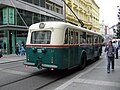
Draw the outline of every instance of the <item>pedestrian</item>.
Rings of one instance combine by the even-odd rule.
[[[15,46],[16,51],[15,49],[16,56],[17,55],[21,54],[19,52],[19,48],[20,48],[18,43],[16,43],[16,48]]]
[[[25,54],[25,50],[23,44],[21,44],[20,49],[20,56],[26,55]]]
[[[114,52],[115,54],[114,50],[115,52],[113,45],[112,46],[112,41],[109,41],[108,46],[105,47],[105,52],[107,52],[107,73],[110,73],[110,66],[111,64],[111,68],[114,72]]]

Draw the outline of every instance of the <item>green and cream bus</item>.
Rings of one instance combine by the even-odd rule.
[[[102,52],[102,46],[103,38],[100,34],[87,29],[83,28],[82,27],[73,25],[69,23],[57,21],[51,21],[53,22],[48,21],[50,22],[42,22],[34,24],[29,27],[29,30],[26,45],[26,59],[24,63],[25,65],[38,67],[39,68],[47,68],[52,70],[57,69],[70,69],[74,67],[81,66],[79,67],[84,68],[86,65],[87,60],[99,59],[100,56]]]

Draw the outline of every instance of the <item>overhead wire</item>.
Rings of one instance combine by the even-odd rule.
[[[64,3],[70,10],[74,15],[78,21],[81,25],[81,27],[84,27],[84,22],[83,24],[82,20],[80,20],[73,10],[71,8],[65,1],[66,0],[62,0]]]

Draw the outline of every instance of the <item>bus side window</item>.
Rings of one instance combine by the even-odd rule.
[[[65,34],[64,44],[68,44],[68,29],[66,29]]]
[[[87,42],[86,39],[86,32],[80,32],[80,43],[83,44],[81,43],[86,43]]]
[[[74,36],[73,31],[71,31],[70,40],[70,44],[73,44],[73,34]]]
[[[82,32],[79,32],[80,37],[80,41],[79,41],[81,45],[82,43]]]
[[[92,37],[89,33],[87,36],[87,43],[92,43]]]
[[[96,36],[94,36],[94,43],[98,43],[98,37]]]
[[[71,35],[70,34],[70,29],[68,32],[68,37],[69,37],[68,42],[70,45],[70,39]]]
[[[75,32],[75,44],[78,44],[78,32]]]
[[[99,43],[101,43],[101,38],[99,36]]]

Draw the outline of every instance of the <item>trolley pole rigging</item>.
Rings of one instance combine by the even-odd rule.
[[[66,0],[62,0],[64,3],[71,11],[75,16],[80,24],[81,24],[81,27],[84,27],[84,22],[83,24],[82,20],[80,20],[74,12],[70,7],[65,1]]]

